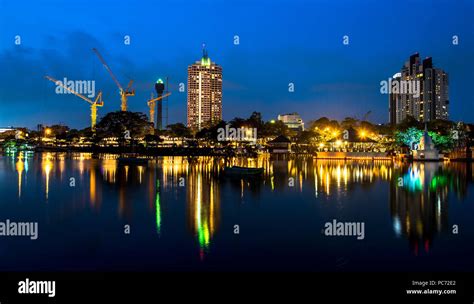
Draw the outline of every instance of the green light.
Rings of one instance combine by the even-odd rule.
[[[157,233],[160,234],[161,230],[161,213],[160,198],[160,194],[158,191],[156,194],[156,221]]]
[[[160,77],[156,82],[156,83],[163,84],[163,81]]]
[[[157,188],[156,195],[156,202],[155,200],[156,208],[156,223],[157,233],[160,234],[161,230],[161,210],[160,197],[160,193],[159,191],[160,183],[158,179],[156,183]]]
[[[199,225],[198,230],[198,238],[200,247],[206,249],[209,247],[210,239],[209,227],[205,224],[203,225]]]
[[[210,67],[209,66],[211,65],[211,61],[210,58],[207,57],[203,57],[201,60],[201,65],[204,66]]]
[[[431,191],[435,191],[439,188],[444,187],[448,184],[448,180],[447,176],[441,175],[436,175],[431,181],[430,185],[430,189]]]

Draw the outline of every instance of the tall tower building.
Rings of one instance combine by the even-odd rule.
[[[195,131],[215,125],[222,120],[222,67],[211,61],[206,50],[203,46],[203,55],[201,59],[188,67],[188,82],[187,105],[187,123],[188,127]]]
[[[417,95],[405,92],[389,93],[389,119],[391,124],[400,124],[407,116],[411,116],[421,122],[427,122],[438,119],[447,120],[449,117],[448,74],[442,70],[433,66],[431,57],[421,60],[419,54],[416,53],[410,56],[409,60],[405,63],[400,72],[393,76],[392,81],[398,81],[401,88],[404,84],[400,82],[411,82],[415,81],[419,83],[420,93]]]

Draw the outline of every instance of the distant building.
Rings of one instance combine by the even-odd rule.
[[[304,123],[302,119],[298,113],[289,113],[291,114],[286,114],[278,115],[278,120],[283,122],[290,130],[299,131],[304,131]]]
[[[438,119],[447,120],[449,117],[448,74],[444,71],[438,68],[433,67],[432,58],[430,57],[420,60],[420,54],[416,53],[410,56],[409,60],[405,63],[400,72],[395,74],[392,80],[393,82],[408,81],[415,81],[419,83],[419,94],[414,94],[411,92],[391,92],[389,95],[389,120],[392,125],[401,123],[407,116],[411,116],[421,122],[427,122]]]
[[[204,47],[202,59],[193,64],[188,67],[188,82],[187,105],[187,126],[194,131],[217,124],[222,118],[222,68],[218,65],[210,60]]]
[[[6,128],[0,127],[0,133],[2,133],[15,130],[13,127],[4,127]]]

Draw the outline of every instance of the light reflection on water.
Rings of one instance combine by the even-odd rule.
[[[213,243],[223,224],[222,219],[224,205],[229,204],[221,199],[230,194],[233,200],[243,202],[249,200],[267,202],[272,193],[284,193],[296,199],[288,204],[287,209],[303,196],[305,202],[328,202],[341,210],[348,199],[360,189],[375,192],[380,190],[381,185],[388,185],[386,200],[377,203],[386,204],[391,222],[393,236],[407,239],[411,255],[429,254],[434,240],[438,234],[449,231],[448,206],[453,196],[457,203],[462,202],[467,193],[468,185],[472,184],[472,165],[449,163],[421,163],[405,164],[388,161],[336,161],[307,158],[274,161],[268,155],[255,158],[175,157],[161,157],[149,160],[148,166],[120,165],[116,156],[108,155],[49,153],[30,155],[21,153],[13,157],[3,157],[2,171],[13,170],[17,176],[17,201],[25,202],[25,192],[36,191],[41,186],[42,198],[37,203],[59,201],[63,204],[68,204],[67,187],[73,178],[78,188],[87,193],[73,209],[90,208],[100,213],[104,202],[117,199],[117,218],[127,221],[133,220],[135,210],[144,207],[138,203],[145,203],[147,211],[153,218],[155,232],[158,238],[166,237],[177,223],[167,222],[167,217],[174,204],[184,201],[186,225],[198,248],[199,259],[203,260],[213,249]],[[222,175],[223,167],[233,165],[264,168],[264,176],[260,179],[229,179]],[[111,192],[117,197],[111,199]],[[32,182],[30,176],[36,176]]]

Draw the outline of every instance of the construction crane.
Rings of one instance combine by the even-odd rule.
[[[91,110],[91,127],[92,131],[95,131],[95,129],[97,118],[97,107],[101,107],[105,104],[102,100],[102,93],[100,90],[96,97],[95,102],[90,99],[82,95],[70,88],[63,84],[62,82],[55,79],[49,76],[45,76],[45,78],[53,82],[57,85],[60,86],[66,90],[79,97],[86,101],[90,104]]]
[[[133,83],[133,80],[130,80],[126,89],[124,89],[104,59],[96,48],[92,48],[93,52],[95,53],[110,75],[120,90],[121,102],[121,111],[127,111],[127,100],[129,96],[135,96],[135,90],[132,90],[131,87]]]
[[[367,121],[367,120],[369,116],[372,112],[370,109],[363,117],[362,121]]]
[[[172,94],[171,93],[167,93],[156,98],[155,99],[152,92],[151,97],[147,103],[149,107],[149,118],[151,123],[155,124],[155,106],[157,101],[161,100],[166,97],[167,97]],[[161,123],[159,122],[158,122],[160,127],[161,127]]]

